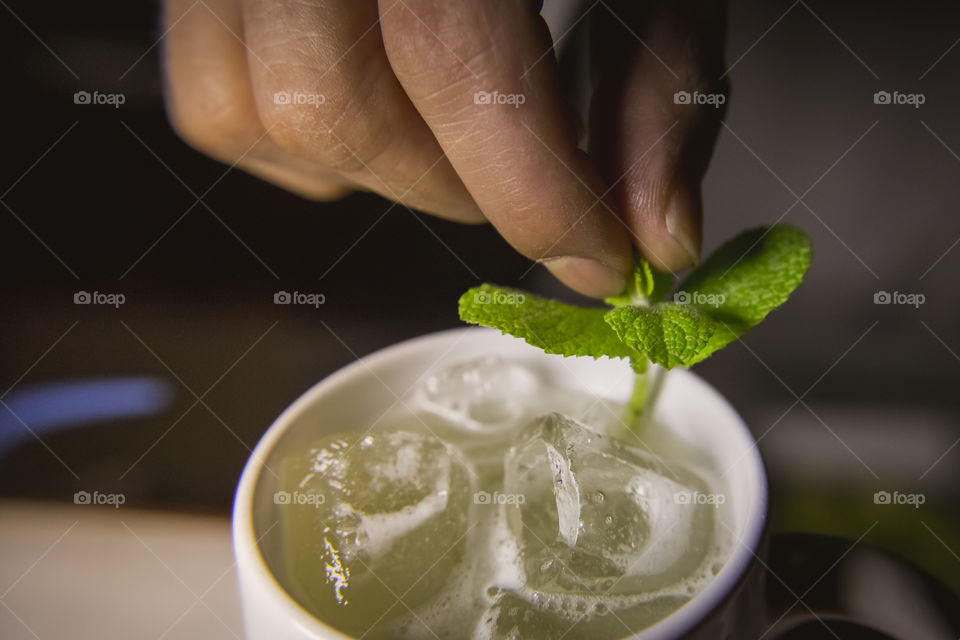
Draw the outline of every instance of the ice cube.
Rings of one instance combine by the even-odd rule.
[[[368,434],[352,433],[328,437],[287,456],[279,467],[279,490],[274,498],[283,533],[286,570],[298,599],[325,621],[350,634],[362,635],[376,623],[391,619],[435,595],[464,555],[468,510],[472,492],[469,472],[460,461],[463,457],[432,435],[391,429]]]
[[[468,432],[481,435],[513,428],[525,424],[535,415],[535,410],[531,410],[540,390],[540,381],[532,371],[519,363],[507,361],[497,355],[490,355],[481,358],[452,365],[426,378],[417,390],[415,396],[417,406]]]
[[[569,417],[557,413],[540,416],[527,427],[507,456],[504,492],[525,497],[506,506],[509,524],[519,542],[527,586],[538,592],[551,593],[631,595],[652,594],[702,573],[702,565],[715,548],[715,504],[689,497],[710,494],[704,479],[679,463],[661,461],[647,451],[601,433]]]
[[[498,595],[486,614],[482,616],[474,631],[471,640],[553,640],[557,638],[569,638],[570,622],[539,609],[515,594],[505,592]]]

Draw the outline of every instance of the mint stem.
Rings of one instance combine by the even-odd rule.
[[[649,422],[652,418],[656,403],[660,395],[665,380],[669,372],[668,370],[658,368],[650,371],[651,380],[646,402],[641,420],[645,423]]]
[[[655,405],[663,386],[663,382],[667,374],[666,370],[652,368],[649,364],[643,371],[636,371],[634,379],[634,386],[627,405],[627,412],[625,418],[625,423],[630,431],[638,433],[644,430],[652,418]]]
[[[627,411],[624,421],[628,430],[636,432],[641,430],[641,419],[644,413],[644,408],[647,400],[648,384],[649,380],[647,371],[637,371],[634,375],[634,384],[632,392],[627,405]]]

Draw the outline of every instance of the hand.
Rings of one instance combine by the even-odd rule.
[[[719,96],[725,16],[722,2],[611,0],[593,6],[582,24],[589,24],[594,88],[589,123],[589,154],[578,149],[578,121],[562,95],[550,35],[535,0],[261,0],[166,0],[165,72],[169,117],[182,138],[198,149],[305,197],[328,201],[356,189],[369,190],[413,208],[460,222],[490,221],[519,252],[546,265],[561,281],[583,294],[600,297],[621,292],[632,264],[633,244],[660,270],[677,270],[698,260],[701,224],[700,187],[724,108],[675,100],[676,91]]]

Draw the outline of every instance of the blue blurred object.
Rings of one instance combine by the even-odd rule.
[[[122,419],[142,418],[159,413],[169,405],[173,397],[173,392],[168,382],[154,377],[126,377],[69,380],[32,386],[9,394],[6,398],[0,399],[0,456],[25,439],[90,424]]]

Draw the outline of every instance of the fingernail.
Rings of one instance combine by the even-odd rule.
[[[698,226],[694,220],[696,216],[692,215],[690,198],[685,190],[676,188],[667,204],[665,218],[665,225],[668,233],[688,257],[692,265],[697,266],[700,261],[700,235]]]
[[[543,259],[539,261],[549,269],[551,273],[572,289],[584,295],[600,298],[614,296],[622,292],[626,285],[626,274],[620,273],[608,266],[596,260],[572,256],[562,256]]]

